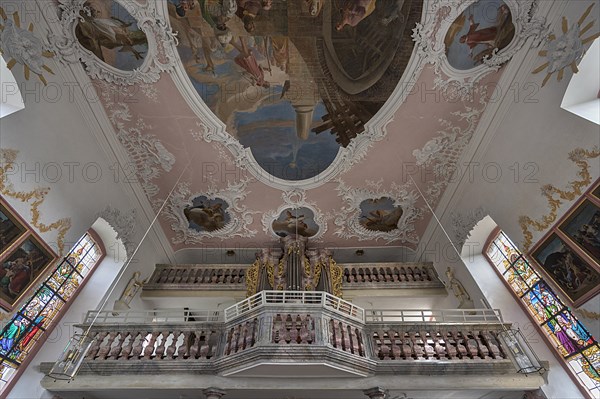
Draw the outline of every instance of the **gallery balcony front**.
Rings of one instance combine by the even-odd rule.
[[[457,381],[472,389],[531,390],[544,384],[540,375],[518,375],[507,345],[499,334],[510,326],[503,322],[500,311],[491,309],[451,310],[365,310],[328,293],[304,291],[263,291],[222,311],[165,310],[114,312],[110,311],[90,311],[79,328],[87,330],[94,341],[76,378],[72,382],[58,381],[46,376],[42,382],[43,387],[64,397],[87,392],[94,397],[110,397],[107,392],[117,390],[133,395],[142,387],[163,390],[195,391],[217,386],[230,392],[252,390],[278,389],[275,382],[285,382],[302,390],[321,384],[328,389],[346,390],[355,385],[358,390],[375,386],[390,389],[419,390],[456,388]],[[42,370],[47,373],[53,364],[43,362]]]

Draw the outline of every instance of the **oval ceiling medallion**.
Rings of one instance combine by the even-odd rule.
[[[468,70],[482,64],[484,59],[490,57],[496,52],[501,51],[509,45],[515,36],[515,27],[509,6],[501,0],[485,0],[476,2],[465,9],[451,25],[446,34],[445,39],[446,56],[450,65],[457,70]]]
[[[227,225],[230,222],[231,218],[228,212],[226,211],[229,205],[225,200],[219,198],[209,199],[205,196],[200,196],[192,199],[192,205],[184,208],[183,211],[185,217],[189,223],[189,228],[201,232],[213,232],[221,229]]]
[[[273,221],[272,226],[273,231],[277,236],[284,237],[291,235],[295,235],[307,237],[313,237],[318,233],[319,227],[315,220],[314,214],[312,210],[305,207],[295,209],[291,208],[284,209],[277,219]]]
[[[377,1],[373,0],[330,0],[326,1],[284,0],[223,1],[169,0],[168,9],[172,29],[178,33],[178,51],[185,71],[202,101],[225,125],[226,132],[252,153],[245,161],[250,165],[255,164],[270,176],[293,185],[316,177],[332,167],[342,152],[364,133],[366,124],[383,106],[394,90],[408,64],[414,45],[409,33],[421,14],[411,11],[417,4],[420,12],[422,0]]]
[[[83,47],[95,55],[98,59],[119,70],[130,71],[141,67],[148,52],[148,42],[146,34],[138,27],[136,20],[123,6],[114,1],[88,0],[84,5],[88,9],[89,13],[84,10],[80,13],[81,18],[75,28],[76,38]]]
[[[365,200],[360,203],[360,211],[359,222],[361,226],[368,230],[384,232],[389,232],[398,229],[398,223],[403,213],[401,206],[394,206],[394,200],[388,197],[382,197],[377,199],[369,199]]]

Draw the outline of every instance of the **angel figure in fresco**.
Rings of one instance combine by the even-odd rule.
[[[120,52],[131,52],[136,60],[143,59],[143,53],[134,48],[135,45],[147,44],[147,40],[145,34],[140,30],[131,31],[129,28],[133,23],[131,22],[127,23],[116,17],[102,18],[102,12],[91,6],[89,6],[90,14],[83,13],[82,15],[84,22],[77,24],[76,31],[79,40],[83,46],[94,53],[100,60],[105,61],[102,48],[111,49],[121,47]]]
[[[193,207],[186,207],[184,210],[184,214],[187,220],[194,223],[199,226],[203,227],[207,231],[215,231],[223,227],[225,223],[225,215],[221,203],[216,203],[208,206],[203,203],[201,205]]]
[[[237,9],[236,14],[242,21],[247,32],[250,33],[254,32],[255,28],[254,20],[258,15],[264,11],[269,11],[272,7],[272,0],[237,0]]]
[[[372,230],[387,232],[392,230],[397,229],[397,225],[399,220],[403,213],[402,209],[399,207],[397,207],[392,210],[388,210],[378,209],[370,211],[368,216],[362,216],[363,219],[359,222],[366,228]]]
[[[514,31],[514,25],[512,25],[511,14],[509,7],[503,3],[498,9],[496,23],[492,26],[479,29],[480,23],[475,22],[473,14],[469,16],[469,31],[459,39],[460,43],[468,45],[469,49],[469,53],[472,58],[477,61],[482,59],[486,56],[491,54],[494,49],[504,47],[509,43],[505,43],[507,38],[512,38]],[[479,45],[484,45],[488,48],[482,52],[473,56],[473,49]]]

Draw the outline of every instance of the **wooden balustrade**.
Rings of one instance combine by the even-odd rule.
[[[206,359],[212,359],[217,351],[218,340],[220,335],[218,331],[212,330],[199,330],[166,329],[162,330],[118,328],[114,331],[98,331],[93,334],[94,342],[86,356],[86,361],[120,360],[124,361],[145,360]]]
[[[211,290],[245,290],[247,265],[224,265],[186,264],[182,265],[157,265],[147,284],[142,288],[147,292],[155,290],[192,290],[201,288]],[[439,279],[432,263],[374,263],[370,264],[343,264],[343,289],[394,288],[443,288],[443,284]]]
[[[501,360],[508,359],[497,338],[497,330],[474,330],[451,328],[443,328],[435,329],[425,328],[417,330],[380,328],[373,331],[373,337],[374,357],[384,361],[394,360],[398,361],[423,360],[464,361],[477,359],[490,360]]]

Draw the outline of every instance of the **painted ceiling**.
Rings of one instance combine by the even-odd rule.
[[[257,248],[273,242],[279,237],[296,234],[310,237],[312,242],[333,247],[399,246],[415,249],[433,216],[430,210],[438,205],[487,108],[494,104],[492,92],[514,54],[539,46],[548,31],[544,20],[535,16],[535,1],[495,0],[445,2],[440,0],[174,0],[155,1],[109,0],[57,0],[57,19],[48,22],[51,29],[43,44],[64,65],[82,64],[95,89],[96,101],[89,101],[105,116],[123,158],[122,175],[139,188],[155,213],[164,205],[158,221],[174,250],[211,246]],[[13,16],[4,13],[4,36],[11,29],[25,31]],[[44,68],[31,69],[43,80]]]

